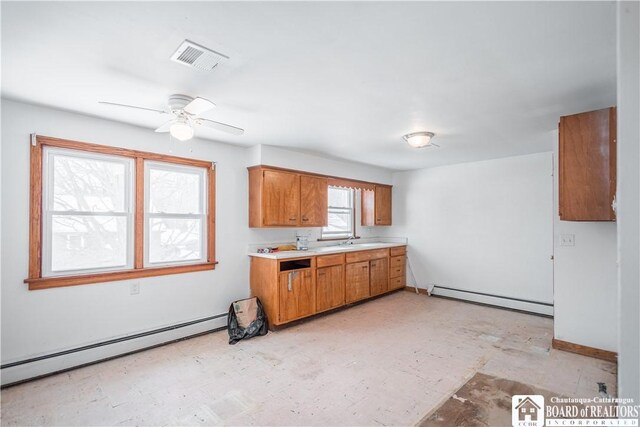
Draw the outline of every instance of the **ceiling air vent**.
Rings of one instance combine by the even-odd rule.
[[[212,70],[225,61],[229,59],[227,56],[209,49],[187,40],[185,40],[178,48],[175,53],[171,56],[171,60],[189,67],[204,71],[210,71]]]

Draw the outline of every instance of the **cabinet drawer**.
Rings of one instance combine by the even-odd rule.
[[[403,265],[390,268],[389,273],[389,277],[391,278],[395,278],[406,275],[405,274],[405,266],[403,263]]]
[[[338,265],[344,264],[345,260],[345,254],[336,254],[320,256],[316,257],[316,264],[318,268],[329,266]]]
[[[406,262],[406,259],[404,255],[400,255],[402,256],[392,256],[390,259],[390,268],[398,267],[400,266],[404,266]]]
[[[389,281],[389,290],[404,288],[406,285],[406,278],[403,274],[403,276],[392,278]]]
[[[354,252],[346,254],[346,262],[349,263],[359,262],[366,261],[374,259],[384,258],[389,255],[389,250],[385,248],[386,249],[381,249],[365,251]]]
[[[393,256],[405,255],[406,253],[406,246],[402,246],[400,247],[394,247],[390,248],[390,254],[393,258]]]

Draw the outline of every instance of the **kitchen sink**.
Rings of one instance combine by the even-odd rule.
[[[325,252],[342,251],[361,250],[374,247],[381,245],[381,243],[362,243],[358,244],[338,245],[326,246],[310,249],[310,251],[317,252]]]

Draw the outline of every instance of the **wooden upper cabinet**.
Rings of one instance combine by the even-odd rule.
[[[262,209],[262,224],[265,226],[286,226],[290,225],[295,226],[299,224],[300,212],[300,175],[287,172],[268,170],[263,170],[262,192],[263,196]]]
[[[314,176],[300,175],[300,220],[302,226],[308,226],[321,227],[328,225],[328,181],[326,177],[320,177]]]
[[[387,185],[375,185],[375,191],[362,191],[361,197],[362,213],[362,226],[379,226],[392,225],[392,187]]]
[[[615,213],[612,206],[616,189],[616,107],[561,117],[559,127],[559,214],[561,220],[576,221],[615,221]]]

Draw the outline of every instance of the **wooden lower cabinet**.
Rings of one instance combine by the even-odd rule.
[[[333,266],[317,268],[316,289],[316,312],[324,311],[341,306],[345,304],[344,265],[335,265]]]
[[[362,262],[352,263],[346,265],[346,302],[348,303],[357,301],[366,298],[370,296],[369,275],[369,263],[367,260]]]
[[[401,247],[399,248],[392,248],[390,260],[389,277],[389,290],[393,290],[403,288],[406,286],[406,247]]]
[[[381,258],[370,261],[370,292],[371,296],[379,295],[388,291],[389,274],[388,271],[388,258]]]
[[[252,296],[260,298],[268,317],[270,325],[279,325],[349,304],[404,287],[406,283],[405,266],[406,258],[405,247],[394,247],[390,249],[375,249],[327,255],[311,256],[279,260],[259,257],[251,257],[250,283]]]
[[[285,322],[314,314],[316,309],[315,304],[316,300],[314,281],[311,269],[288,271],[279,273],[279,304],[280,322]]]

